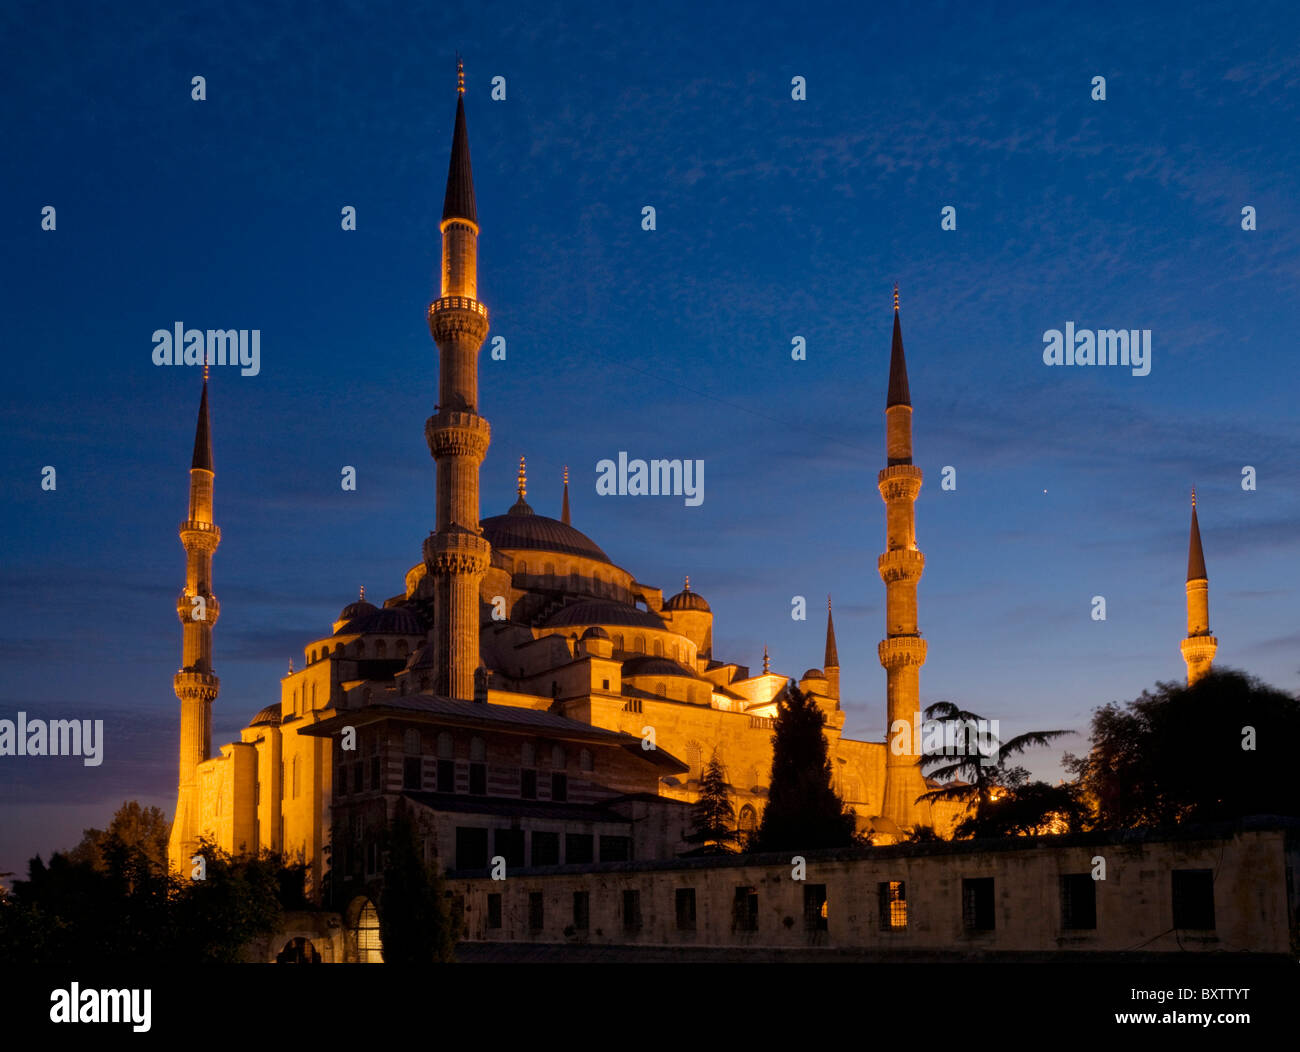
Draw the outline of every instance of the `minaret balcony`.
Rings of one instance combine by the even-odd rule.
[[[1212,660],[1217,650],[1217,638],[1209,634],[1187,637],[1181,643],[1181,649],[1185,662],[1192,664],[1208,663]]]
[[[186,701],[196,700],[210,703],[215,700],[219,692],[219,678],[211,673],[188,670],[181,670],[174,675],[174,691],[179,700]]]
[[[182,591],[177,598],[176,608],[178,617],[182,624],[191,623],[214,625],[219,618],[220,606],[216,596],[209,593],[192,593],[188,591]],[[204,601],[199,605],[193,601],[198,597]],[[197,612],[200,616],[195,616]]]
[[[432,533],[424,540],[425,565],[431,575],[442,576],[455,574],[480,576],[486,572],[490,564],[491,544],[485,537],[462,527],[454,527],[449,530]]]
[[[197,520],[186,520],[181,522],[178,529],[184,547],[201,550],[214,551],[219,544],[221,537],[221,531],[214,523]]]
[[[925,557],[923,553],[914,549],[898,549],[885,552],[878,557],[878,571],[883,581],[887,584],[897,581],[915,581],[921,577],[924,569]]]
[[[908,666],[920,666],[925,663],[927,654],[927,642],[918,635],[916,636],[896,636],[887,638],[878,644],[878,655],[880,663],[886,670]]]
[[[446,456],[467,456],[482,460],[490,443],[491,429],[487,420],[474,413],[444,409],[427,419],[425,433],[432,456],[436,459]]]
[[[888,466],[878,473],[878,488],[883,499],[887,502],[902,500],[915,500],[921,488],[923,475],[921,470],[912,464]]]
[[[460,296],[445,296],[431,302],[428,309],[428,318],[431,332],[435,341],[440,344],[447,338],[467,335],[481,343],[489,328],[488,312],[485,305],[473,298]]]

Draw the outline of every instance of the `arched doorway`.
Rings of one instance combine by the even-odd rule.
[[[321,958],[309,938],[297,937],[288,941],[276,958],[276,963],[314,964],[321,963]]]

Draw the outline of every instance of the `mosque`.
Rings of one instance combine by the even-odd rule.
[[[478,297],[477,242],[479,231],[461,74],[442,219],[441,287],[427,312],[439,354],[439,396],[424,432],[436,469],[436,526],[398,593],[375,605],[363,596],[349,604],[281,681],[280,700],[255,714],[236,741],[211,751],[211,710],[220,690],[211,647],[220,607],[212,591],[212,562],[222,534],[214,519],[214,462],[206,373],[190,472],[189,512],[179,531],[186,554],[186,584],[176,603],[183,630],[183,663],[173,682],[181,709],[178,798],[168,852],[174,867],[186,873],[201,836],[235,854],[267,848],[307,864],[312,895],[356,903],[382,872],[382,834],[400,800],[415,809],[427,859],[458,873],[482,872],[499,856],[509,867],[673,858],[682,851],[701,772],[715,754],[725,767],[742,830],[756,828],[766,802],[778,695],[792,678],[823,712],[835,790],[857,815],[859,829],[886,843],[924,825],[945,836],[960,816],[958,804],[917,802],[928,787],[912,755],[889,748],[884,731],[902,721],[911,726],[920,706],[919,674],[928,650],[918,627],[917,586],[926,562],[916,542],[915,509],[923,474],[912,462],[912,411],[896,289],[885,409],[885,463],[877,482],[885,507],[885,549],[877,564],[886,592],[886,630],[877,652],[886,676],[886,713],[879,741],[845,738],[835,626],[828,600],[823,664],[793,676],[772,671],[765,650],[761,672],[714,651],[712,606],[689,582],[671,597],[617,563],[572,522],[566,472],[559,518],[542,515],[528,503],[525,464],[519,466],[517,501],[503,513],[480,519],[479,472],[491,439],[489,423],[478,411],[477,355],[489,329],[488,309]],[[1217,643],[1208,628],[1208,588],[1193,498],[1184,653],[1190,680],[1208,672]]]

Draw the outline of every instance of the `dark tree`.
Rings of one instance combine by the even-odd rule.
[[[702,845],[698,853],[722,853],[728,851],[738,838],[735,813],[725,772],[718,759],[715,750],[703,774],[699,789],[699,797],[692,809],[693,832],[684,838],[687,842]]]
[[[833,791],[827,743],[823,731],[825,717],[811,697],[802,693],[791,680],[778,698],[778,710],[773,738],[773,758],[768,804],[764,810],[757,836],[758,851],[810,850],[851,845],[855,839],[855,817]]]
[[[1072,784],[1054,785],[1041,781],[1030,781],[1025,768],[1017,767],[1006,771],[1001,781],[1001,793],[993,797],[958,824],[954,832],[956,837],[1000,837],[1034,835],[1050,831],[1063,833],[1074,832],[1083,828],[1083,809],[1077,798],[1077,787]]]
[[[66,855],[73,861],[88,862],[100,870],[105,869],[104,848],[110,839],[115,839],[128,848],[138,850],[156,867],[167,868],[167,850],[170,826],[163,811],[156,807],[143,808],[137,801],[126,801],[115,813],[107,830],[84,829],[82,841]]]
[[[414,823],[403,802],[399,804],[387,833],[387,861],[383,874],[383,887],[378,907],[384,963],[422,965],[453,962],[457,932],[451,919],[441,874],[425,863]]]
[[[917,801],[955,801],[967,804],[967,817],[955,831],[958,836],[970,835],[976,830],[991,830],[981,835],[995,835],[990,808],[996,796],[1010,794],[1027,780],[1022,768],[1007,768],[1007,761],[1030,747],[1043,747],[1060,737],[1074,732],[1063,730],[1028,732],[1004,742],[990,729],[990,722],[949,702],[940,700],[927,707],[924,714],[944,735],[944,741],[956,749],[953,753],[928,753],[921,747],[918,762],[926,771],[927,778],[946,783],[921,795]],[[922,746],[929,744],[924,733]]]
[[[1232,669],[1217,669],[1191,686],[1163,682],[1127,704],[1111,703],[1093,712],[1090,753],[1082,757],[1066,756],[1066,767],[1077,776],[1081,793],[1093,808],[1096,828],[1119,829],[1197,821],[1227,820],[1254,814],[1300,816],[1300,786],[1290,768],[1291,752],[1300,735],[1300,700]]]

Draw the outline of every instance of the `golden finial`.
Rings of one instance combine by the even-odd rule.
[[[361,585],[359,592],[359,597],[360,601],[365,601],[365,585]]]
[[[899,293],[898,284],[895,282],[893,293],[893,304],[895,312],[899,312]]]
[[[563,483],[566,487],[569,481],[567,464],[563,469]]]
[[[517,491],[520,500],[524,499],[526,495],[526,475],[525,458],[521,456],[518,472]]]
[[[288,663],[288,673],[293,675],[294,671],[294,666],[292,656]]]
[[[463,62],[457,52],[457,76],[458,94],[463,95],[465,92],[463,66]]]
[[[763,662],[763,670],[765,674],[770,673],[770,663],[767,645],[764,645]]]
[[[1193,508],[1197,507],[1196,506],[1196,493],[1194,485],[1191,492],[1191,503]]]
[[[828,594],[828,612],[831,612],[832,606],[832,601],[831,596],[832,595]]]
[[[688,574],[684,580],[684,591],[690,591],[690,579]]]
[[[209,379],[210,360],[205,354],[203,376],[204,384],[206,385]]]

